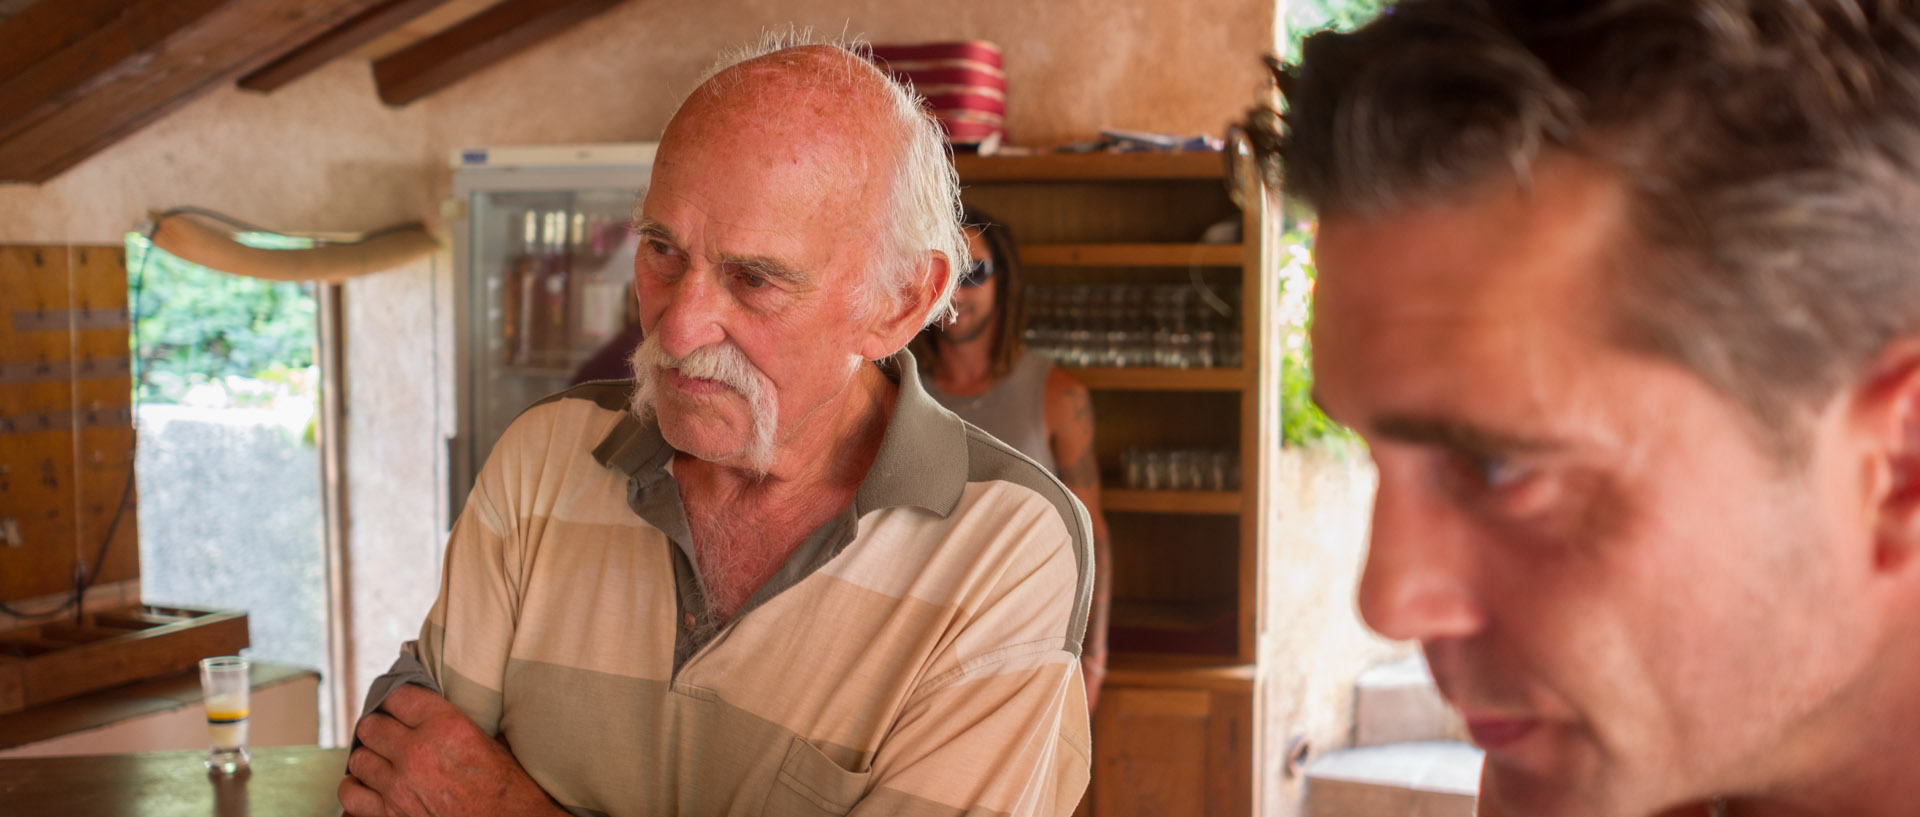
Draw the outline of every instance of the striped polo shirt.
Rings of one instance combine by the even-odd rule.
[[[440,592],[418,639],[373,687],[368,712],[398,683],[415,682],[439,691],[490,733],[504,737],[518,761],[557,802],[578,815],[1069,814],[1085,789],[1091,756],[1085,698],[1077,662],[1091,594],[1090,532],[1086,511],[1051,474],[934,403],[921,386],[912,356],[903,350],[882,367],[899,384],[897,402],[875,461],[848,507],[813,533],[728,624],[709,627],[686,517],[671,470],[673,451],[654,426],[626,410],[631,383],[587,383],[534,406],[512,424],[495,447],[448,542]]]

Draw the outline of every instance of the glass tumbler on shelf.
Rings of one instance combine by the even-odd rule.
[[[1207,473],[1207,453],[1202,450],[1188,450],[1182,465],[1183,473],[1182,477],[1183,487],[1187,490],[1208,490]]]
[[[1231,478],[1233,453],[1223,449],[1218,449],[1207,452],[1207,490],[1223,491],[1237,489],[1236,481]]]
[[[1180,491],[1190,490],[1194,487],[1189,480],[1189,452],[1183,449],[1174,449],[1164,452],[1165,476],[1161,483],[1162,489]]]
[[[1243,333],[1237,329],[1219,334],[1221,346],[1218,358],[1221,366],[1231,368],[1240,368],[1243,363]]]
[[[1137,487],[1143,490],[1164,490],[1168,488],[1167,481],[1169,476],[1165,453],[1159,450],[1149,449],[1140,453],[1141,471],[1141,484]]]
[[[1120,456],[1122,477],[1121,481],[1124,488],[1131,490],[1138,490],[1142,488],[1145,481],[1143,471],[1144,465],[1140,450],[1134,446],[1128,446],[1122,449]]]
[[[200,660],[200,669],[204,703],[209,727],[210,749],[205,764],[210,771],[226,774],[234,774],[248,768],[250,759],[247,749],[250,684],[250,664],[247,658],[237,656],[219,656]]]
[[[1195,363],[1194,346],[1194,335],[1182,324],[1177,324],[1169,334],[1166,341],[1166,360],[1164,364],[1167,368],[1182,369],[1193,368]]]
[[[1194,368],[1213,368],[1218,365],[1216,332],[1203,326],[1192,333],[1192,343],[1189,358]]]

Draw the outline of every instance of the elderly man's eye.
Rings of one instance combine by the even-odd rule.
[[[765,278],[757,274],[746,272],[741,272],[737,277],[743,286],[750,289],[758,289],[764,287],[768,282]]]

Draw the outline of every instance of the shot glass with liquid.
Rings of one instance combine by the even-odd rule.
[[[238,656],[219,656],[200,660],[200,668],[205,706],[209,728],[210,748],[206,766],[211,771],[224,774],[234,774],[248,768],[250,759],[247,749],[250,682],[250,665],[248,659]]]

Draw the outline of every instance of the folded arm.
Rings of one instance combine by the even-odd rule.
[[[476,491],[448,542],[440,592],[417,641],[406,643],[392,668],[372,683],[344,778],[337,791],[343,810],[354,817],[435,817],[472,814],[527,815],[564,815],[496,737],[500,718],[502,678],[513,629],[511,546],[483,491]]]

